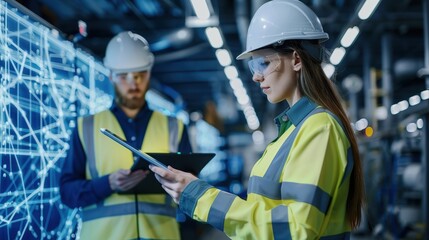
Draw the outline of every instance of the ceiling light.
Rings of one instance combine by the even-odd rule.
[[[247,118],[246,118],[248,125],[248,126],[251,130],[255,130],[259,128],[260,124],[258,118],[257,119],[256,115],[252,115]]]
[[[257,130],[252,133],[252,137],[254,144],[259,145],[263,144],[265,140],[264,137],[264,135],[262,131]]]
[[[225,75],[226,75],[228,79],[231,79],[238,78],[238,72],[235,66],[228,66],[224,68]]]
[[[422,129],[423,127],[423,120],[420,118],[419,118],[416,123],[416,124],[419,129]]]
[[[223,40],[220,32],[218,28],[216,27],[207,27],[205,31],[207,37],[209,41],[209,42],[213,48],[219,48],[223,46]]]
[[[417,130],[417,126],[416,123],[409,123],[406,127],[407,132],[412,133],[416,131]]]
[[[420,95],[421,95],[422,100],[426,100],[429,99],[429,90],[426,90],[422,91]]]
[[[400,111],[399,105],[397,104],[393,104],[390,109],[393,116],[394,115],[395,115],[399,113]]]
[[[325,74],[328,78],[331,78],[335,71],[335,67],[331,64],[327,64],[323,66],[323,70]]]
[[[226,66],[230,65],[232,61],[229,53],[230,52],[225,49],[220,49],[216,50],[216,55],[217,59],[222,66]]]
[[[404,111],[404,110],[408,109],[409,105],[407,101],[405,100],[403,100],[398,103],[400,111]]]
[[[386,120],[388,116],[388,113],[386,107],[382,106],[375,108],[375,112],[374,114],[376,119],[381,120]]]
[[[348,28],[343,36],[340,41],[342,46],[345,47],[349,47],[355,40],[359,33],[359,28],[356,26],[355,26],[351,28]]]
[[[198,18],[204,20],[209,19],[210,15],[210,11],[208,6],[206,0],[191,0],[192,6]]]
[[[340,63],[344,56],[346,52],[345,48],[341,47],[337,47],[333,52],[330,58],[330,62],[334,65],[336,65]]]
[[[409,104],[412,106],[414,106],[420,103],[421,101],[421,100],[420,96],[416,95],[415,95],[409,98]]]
[[[250,100],[250,99],[247,94],[242,95],[237,97],[237,102],[241,105],[248,104]]]
[[[244,87],[243,86],[243,84],[241,80],[242,79],[236,78],[232,79],[231,79],[229,83],[230,83],[231,88],[234,90],[240,88]]]
[[[368,120],[364,118],[363,118],[359,120],[358,120],[355,125],[357,131],[360,131],[368,127],[369,123],[368,125]]]
[[[367,0],[362,6],[358,13],[358,15],[361,20],[365,20],[371,16],[371,15],[374,11],[380,1],[381,0]]]

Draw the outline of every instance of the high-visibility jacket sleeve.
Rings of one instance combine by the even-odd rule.
[[[345,213],[345,204],[337,204],[336,199],[346,168],[349,143],[343,131],[336,121],[325,114],[323,122],[316,118],[310,118],[304,124],[299,132],[288,156],[279,181],[281,185],[281,199],[272,199],[259,195],[248,196],[246,201],[234,195],[215,188],[200,180],[193,181],[187,186],[182,194],[179,205],[181,209],[191,217],[196,220],[208,223],[222,231],[231,238],[248,239],[316,239],[321,237],[327,224],[331,221],[345,224],[345,214],[339,214],[343,218],[335,220],[331,218],[332,209],[339,205],[341,209],[334,209]],[[267,184],[266,188],[272,187]]]

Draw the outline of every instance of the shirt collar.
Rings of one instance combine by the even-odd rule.
[[[134,119],[136,120],[140,119],[145,115],[146,115],[151,112],[151,111],[148,106],[147,101],[140,110]],[[110,108],[110,111],[114,113],[119,113],[124,116],[126,117],[125,113],[123,111],[117,104],[114,100]]]
[[[291,107],[289,107],[283,112],[274,119],[275,123],[279,126],[283,123],[288,121],[289,120],[291,121],[293,125],[297,126],[311,111],[317,107],[317,105],[306,97],[302,97],[300,100]]]

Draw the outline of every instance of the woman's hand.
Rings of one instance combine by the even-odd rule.
[[[156,179],[160,182],[165,191],[170,195],[177,204],[179,203],[180,197],[183,191],[189,183],[199,178],[190,173],[181,171],[174,168],[170,166],[168,167],[170,171],[165,170],[159,167],[152,165],[148,166],[155,174]]]

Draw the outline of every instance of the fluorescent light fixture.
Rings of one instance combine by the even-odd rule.
[[[416,131],[417,130],[417,126],[416,123],[409,123],[406,127],[407,132],[412,133]]]
[[[357,26],[353,26],[355,27],[348,28],[343,36],[340,41],[342,46],[345,47],[345,48],[350,46],[355,40],[358,35],[360,30],[359,29]]]
[[[369,18],[374,11],[380,1],[381,0],[367,0],[362,6],[358,13],[358,16],[361,20],[365,20]]]
[[[199,19],[206,20],[210,17],[210,11],[208,6],[206,0],[191,0],[192,6],[194,10],[196,15]]]
[[[399,113],[400,111],[399,105],[397,104],[393,104],[390,109],[392,115],[395,115]]]
[[[367,119],[363,118],[359,120],[358,120],[355,125],[357,131],[360,131],[366,128],[366,126],[367,128],[369,124]]]
[[[329,64],[327,64],[323,66],[323,70],[325,74],[328,78],[331,78],[335,71],[335,69],[334,65],[327,63]]]
[[[206,35],[209,41],[209,42],[213,48],[219,48],[223,46],[223,40],[220,31],[217,27],[209,27],[205,29],[205,31]]]
[[[264,135],[262,131],[257,130],[252,133],[252,138],[255,145],[262,145],[265,141]]]
[[[251,130],[255,130],[259,128],[260,124],[258,119],[255,114],[254,116],[252,116],[246,119],[248,124],[248,126]]]
[[[230,52],[225,49],[220,49],[216,50],[216,55],[218,62],[219,60],[220,65],[225,66],[223,67],[230,65],[232,62],[231,57],[229,53]]]
[[[330,58],[330,60],[331,64],[336,65],[340,63],[344,56],[346,52],[345,48],[341,47],[337,47],[339,48],[335,48]]]
[[[250,99],[247,94],[242,95],[237,97],[237,102],[241,105],[243,105],[249,103]]]
[[[246,115],[245,115],[248,126],[251,130],[256,130],[258,127],[259,129],[260,123],[257,117],[255,112],[253,110],[253,112]]]
[[[409,105],[408,101],[404,100],[403,100],[398,103],[400,111],[404,111],[404,110],[408,109]]]
[[[230,82],[229,82],[232,89],[235,90],[243,87],[243,84],[241,80],[242,79],[236,78],[232,79],[231,78]]]
[[[247,96],[247,92],[245,88],[243,87],[235,89],[234,90],[233,92],[237,99],[242,97],[243,96]],[[244,105],[244,103],[239,103],[242,105]]]
[[[247,105],[246,105],[243,107],[243,111],[246,117],[247,116],[255,114],[255,111],[253,107],[249,104]]]
[[[242,105],[243,109],[243,112],[245,116],[248,127],[252,130],[255,130],[259,128],[260,124],[258,117],[257,117],[254,109],[249,100],[249,103]]]
[[[235,89],[233,92],[237,99],[244,98],[242,97],[247,96],[247,90],[246,92],[245,88],[237,88],[239,89]],[[242,101],[240,102],[239,100],[240,105],[245,105],[244,101]]]
[[[420,129],[422,129],[424,124],[423,121],[423,119],[419,118],[416,123],[417,127]]]
[[[416,95],[415,95],[409,98],[409,104],[412,106],[414,106],[420,103],[421,101],[421,100],[420,96]]]
[[[376,119],[381,120],[386,120],[388,116],[388,113],[386,107],[382,106],[375,108],[375,112],[374,114],[376,118]]]
[[[224,68],[225,76],[226,74],[227,78],[231,80],[231,79],[238,78],[238,72],[235,66],[228,66]]]
[[[426,100],[429,99],[429,90],[426,90],[422,91],[420,95],[421,95],[422,100]]]

